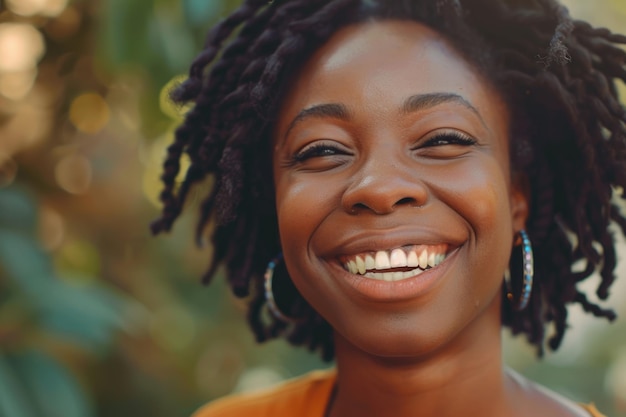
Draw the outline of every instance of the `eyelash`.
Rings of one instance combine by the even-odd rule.
[[[294,164],[303,162],[310,158],[327,156],[344,155],[348,153],[341,150],[337,147],[324,143],[320,143],[307,147],[293,155],[291,162]]]
[[[423,144],[418,147],[421,148],[425,148],[438,146],[449,145],[471,146],[477,144],[476,140],[469,136],[458,132],[444,132],[437,135],[429,139]]]
[[[320,143],[309,146],[293,155],[290,162],[290,165],[294,165],[305,161],[312,158],[318,157],[342,155],[346,155],[348,153],[335,146],[324,143]],[[419,148],[425,148],[448,145],[470,146],[474,145],[478,142],[471,137],[458,132],[447,132],[438,134],[419,146]]]

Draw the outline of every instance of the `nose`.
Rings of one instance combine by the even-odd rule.
[[[353,177],[353,181],[342,195],[342,205],[345,211],[351,214],[356,214],[362,212],[370,212],[381,215],[390,213],[401,207],[421,207],[427,203],[429,194],[427,186],[419,177],[416,167],[407,167],[395,163],[378,161],[374,163],[367,164]]]

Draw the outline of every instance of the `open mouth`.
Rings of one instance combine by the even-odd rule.
[[[388,250],[382,250],[341,257],[340,261],[344,269],[352,274],[359,275],[368,278],[386,281],[397,281],[417,276],[425,271],[437,266],[445,260],[449,252],[449,245],[444,244],[436,245],[410,245]]]

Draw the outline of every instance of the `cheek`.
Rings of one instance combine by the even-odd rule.
[[[502,229],[511,229],[508,225],[511,221],[508,188],[505,182],[501,181],[497,181],[492,177],[487,178],[476,178],[476,188],[467,190],[471,197],[471,211],[468,215],[473,223],[477,233],[486,232],[493,233],[493,228]]]
[[[303,205],[302,198],[307,196],[304,191],[305,187],[299,186],[290,186],[279,183],[276,192],[276,205],[281,245],[284,248],[300,240],[299,236],[304,228],[304,223],[308,223],[308,219],[312,214],[309,202],[305,200]],[[301,211],[301,206],[305,206],[305,210]]]
[[[276,186],[276,203],[281,244],[284,260],[293,283],[302,295],[317,310],[325,300],[332,296],[324,286],[320,286],[319,277],[323,276],[323,272],[320,267],[312,240],[324,219],[337,207],[337,199],[333,196],[337,194],[330,189],[328,181],[299,181],[283,176]]]
[[[486,232],[493,233],[494,228],[500,229],[504,228],[511,229],[512,218],[510,204],[510,188],[508,179],[508,173],[502,165],[494,158],[482,157],[480,163],[469,161],[465,164],[459,164],[452,172],[448,172],[449,181],[435,188],[442,200],[448,201],[451,208],[463,217],[473,231],[478,235]]]
[[[473,260],[477,269],[481,270],[487,280],[491,278],[500,282],[507,264],[510,251],[510,243],[512,239],[512,218],[511,214],[508,184],[502,177],[490,177],[477,178],[476,188],[467,190],[473,197],[471,201],[471,209],[468,213],[466,219],[471,225],[475,239],[475,256]],[[483,182],[482,186],[478,185]]]
[[[510,201],[510,187],[506,167],[496,159],[486,157],[478,164],[459,169],[458,180],[449,182],[444,191],[446,195],[440,197],[447,201],[450,208],[463,218],[464,222],[470,231],[470,238],[468,243],[472,249],[469,253],[473,255],[467,260],[471,271],[477,272],[467,275],[468,292],[475,295],[483,291],[495,291],[500,283],[510,255],[513,236],[513,220]]]
[[[327,186],[310,181],[300,182],[288,178],[284,178],[277,182],[276,191],[276,201],[279,229],[283,251],[295,252],[301,252],[308,248],[308,244],[314,232],[328,212],[333,209],[332,198]]]

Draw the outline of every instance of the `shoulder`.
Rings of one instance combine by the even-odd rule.
[[[599,412],[593,403],[588,405],[582,405],[583,408],[588,412],[591,417],[605,417],[605,415]]]
[[[544,387],[529,380],[513,371],[509,370],[508,374],[516,386],[517,396],[524,404],[519,404],[521,409],[526,409],[525,415],[548,415],[556,417],[606,417],[598,411],[593,404],[589,405],[579,404],[572,401]]]
[[[303,376],[285,382],[275,387],[258,391],[228,396],[210,403],[199,409],[192,417],[246,417],[253,416],[257,417],[284,415],[315,416],[322,415],[333,387],[335,379],[335,371],[314,371]],[[320,410],[312,409],[312,403]]]

